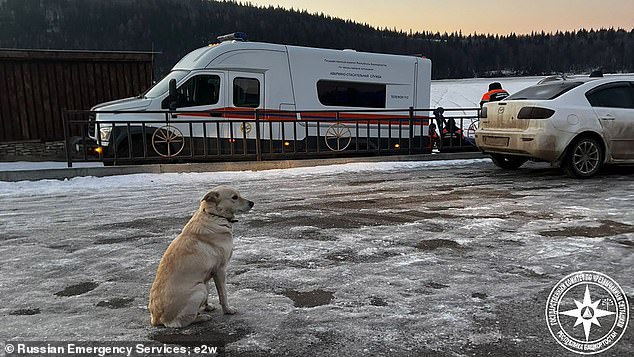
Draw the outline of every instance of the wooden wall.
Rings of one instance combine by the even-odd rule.
[[[137,95],[149,88],[152,82],[152,53],[138,52],[97,52],[75,51],[33,50],[0,50],[0,142],[15,141],[50,141],[63,139],[62,115],[64,110],[88,110],[96,104],[108,101]]]

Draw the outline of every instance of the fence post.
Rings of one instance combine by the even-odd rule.
[[[408,141],[408,154],[411,155],[412,153],[412,147],[413,131],[414,109],[411,105],[409,108],[408,125],[409,130]],[[421,129],[421,136],[422,134],[422,127]]]
[[[256,153],[257,161],[262,161],[261,144],[260,120],[260,114],[259,109],[255,109],[255,116],[256,136]]]
[[[443,135],[442,137],[444,122],[444,116],[443,118],[444,108],[442,107],[437,107],[433,112],[437,126],[438,126],[438,133],[439,137],[438,146],[439,152],[442,147]]]
[[[68,168],[72,168],[72,158],[70,148],[69,137],[70,135],[68,126],[69,124],[67,118],[67,114],[68,114],[65,109],[63,111],[62,109],[63,129],[64,138],[67,166]]]

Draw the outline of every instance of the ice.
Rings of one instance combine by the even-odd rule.
[[[0,339],[134,341],[178,343],[195,340],[215,344],[229,355],[320,356],[412,355],[451,356],[474,355],[512,356],[520,354],[549,356],[563,353],[548,334],[544,313],[548,293],[563,276],[578,270],[597,270],[618,281],[631,299],[634,290],[634,256],[631,251],[634,234],[634,200],[615,200],[634,193],[632,169],[611,169],[590,180],[572,180],[545,164],[527,163],[525,168],[510,172],[495,168],[489,159],[474,160],[362,163],[266,171],[148,174],[0,183],[0,286],[2,326]],[[228,299],[239,314],[227,317],[216,311],[211,322],[179,330],[149,327],[147,308],[148,292],[162,254],[191,216],[204,192],[218,184],[231,184],[256,203],[251,213],[239,216],[234,228],[235,248],[228,270]],[[633,340],[625,338],[609,351],[615,355],[631,355]],[[86,290],[72,296],[54,295],[73,286]],[[129,301],[122,306],[104,307],[103,302]],[[215,292],[211,293],[210,302],[218,306]]]

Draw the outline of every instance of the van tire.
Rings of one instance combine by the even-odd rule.
[[[510,170],[515,170],[520,168],[528,159],[528,158],[522,156],[510,155],[494,154],[490,154],[492,160],[495,165],[503,169]]]
[[[567,175],[574,178],[581,178],[583,179],[592,177],[600,170],[603,164],[605,155],[602,143],[598,140],[590,136],[584,136],[573,141],[567,151],[562,164],[562,168]]]
[[[116,147],[117,153],[117,161],[124,161],[128,164],[139,164],[144,162],[143,153],[143,139],[141,135],[132,135],[132,160],[128,159],[129,153],[128,141],[129,140],[125,139],[118,143]],[[146,138],[146,150],[148,158],[156,154],[150,142],[151,138]],[[111,158],[115,158],[112,155]]]

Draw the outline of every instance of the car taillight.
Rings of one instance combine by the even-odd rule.
[[[551,117],[555,112],[554,110],[544,108],[536,107],[523,107],[519,112],[517,116],[518,119],[546,119]]]
[[[487,107],[485,106],[483,106],[480,111],[480,113],[479,117],[482,118],[487,118]]]

